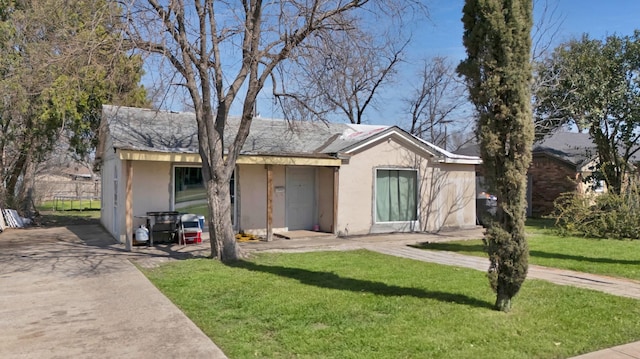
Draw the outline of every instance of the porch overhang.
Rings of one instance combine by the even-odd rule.
[[[340,167],[342,162],[339,158],[317,157],[288,156],[251,155],[240,155],[235,163],[240,164],[280,165],[305,166]],[[183,153],[157,152],[134,150],[119,149],[118,151],[120,160],[143,161],[170,162],[191,163],[201,163],[200,155],[196,153]]]

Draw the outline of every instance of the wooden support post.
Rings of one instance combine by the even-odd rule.
[[[272,165],[266,165],[267,175],[267,206],[266,221],[267,241],[273,241],[273,228],[272,224],[273,220],[273,176]]]
[[[339,167],[334,167],[333,186],[333,222],[331,230],[333,234],[337,234],[338,230],[337,231],[338,211],[338,204],[339,182]]]
[[[133,234],[133,204],[132,187],[133,175],[132,160],[126,160],[125,169],[125,221],[126,231],[125,248],[128,252],[132,250]]]

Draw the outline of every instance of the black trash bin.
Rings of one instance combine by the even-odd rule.
[[[160,242],[167,243],[175,242],[177,239],[179,212],[175,211],[156,211],[154,212],[147,212],[148,224],[150,238],[149,245]]]
[[[477,196],[476,201],[476,208],[477,224],[481,225],[486,227],[486,225],[491,218],[495,217],[497,209],[497,198],[493,195],[482,192]]]

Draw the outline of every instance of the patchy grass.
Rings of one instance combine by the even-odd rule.
[[[39,225],[50,227],[73,225],[90,224],[98,224],[100,217],[100,210],[86,210],[82,211],[41,211],[39,216],[34,219],[34,222]]]
[[[597,274],[601,274],[640,280],[640,240],[610,240],[563,236],[558,235],[553,226],[553,220],[540,219],[538,220],[529,220],[526,227],[528,242],[530,250],[530,263],[538,265]],[[423,243],[419,247],[425,249],[450,251],[462,254],[487,257],[481,240],[470,240],[439,243]]]
[[[86,198],[84,199],[71,199],[57,200],[45,201],[37,207],[39,211],[83,211],[87,210],[90,211],[97,210],[99,211],[101,207],[101,201],[98,199],[92,199]]]
[[[208,217],[208,205],[205,201],[205,203],[196,204],[186,207],[182,207],[178,209],[177,210],[182,213],[189,213],[203,216]]]
[[[415,261],[364,251],[349,252],[322,252],[295,254],[260,254],[250,260],[227,266],[217,261],[202,259],[176,262],[145,270],[146,275],[204,331],[231,358],[532,358],[554,358],[567,357],[640,339],[640,326],[637,321],[640,311],[638,301],[582,289],[560,286],[529,279],[515,299],[513,311],[507,314],[491,310],[494,297],[482,272]]]

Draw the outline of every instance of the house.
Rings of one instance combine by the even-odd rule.
[[[256,118],[252,121],[251,132],[238,159],[231,185],[234,229],[248,233],[263,234],[271,227],[275,233],[296,230],[315,230],[342,235],[419,231],[438,231],[444,228],[470,227],[475,225],[475,166],[480,163],[479,157],[455,155],[417,138],[394,126],[359,125],[313,122],[293,122]],[[197,138],[196,120],[193,113],[160,111],[136,108],[104,106],[97,159],[101,162],[102,194],[101,224],[119,241],[128,243],[134,228],[144,223],[143,215],[150,211],[173,211],[188,212],[191,207],[206,203]],[[225,143],[231,143],[239,118],[229,118],[225,134]]]
[[[543,139],[534,143],[532,150],[532,162],[528,171],[528,181],[527,196],[528,206],[527,215],[537,217],[550,214],[554,208],[554,202],[562,193],[576,191],[583,193],[591,189],[598,191],[603,190],[603,184],[584,183],[592,173],[597,159],[597,150],[595,145],[588,134],[558,131]],[[457,153],[467,155],[479,155],[479,146],[475,144],[463,148]],[[478,177],[477,193],[487,190],[483,187],[482,166],[478,164],[477,169]]]
[[[551,135],[535,143],[532,152],[532,163],[528,172],[529,185],[528,190],[529,208],[528,215],[538,217],[552,213],[554,209],[554,202],[562,193],[576,191],[583,194],[592,189],[599,192],[604,190],[604,184],[587,182],[592,174],[597,162],[597,150],[588,133],[556,132]]]
[[[34,177],[35,197],[34,199],[36,203],[60,199],[95,199],[99,197],[100,193],[100,179],[87,167],[69,160],[69,162],[63,163],[52,163],[37,170]]]

